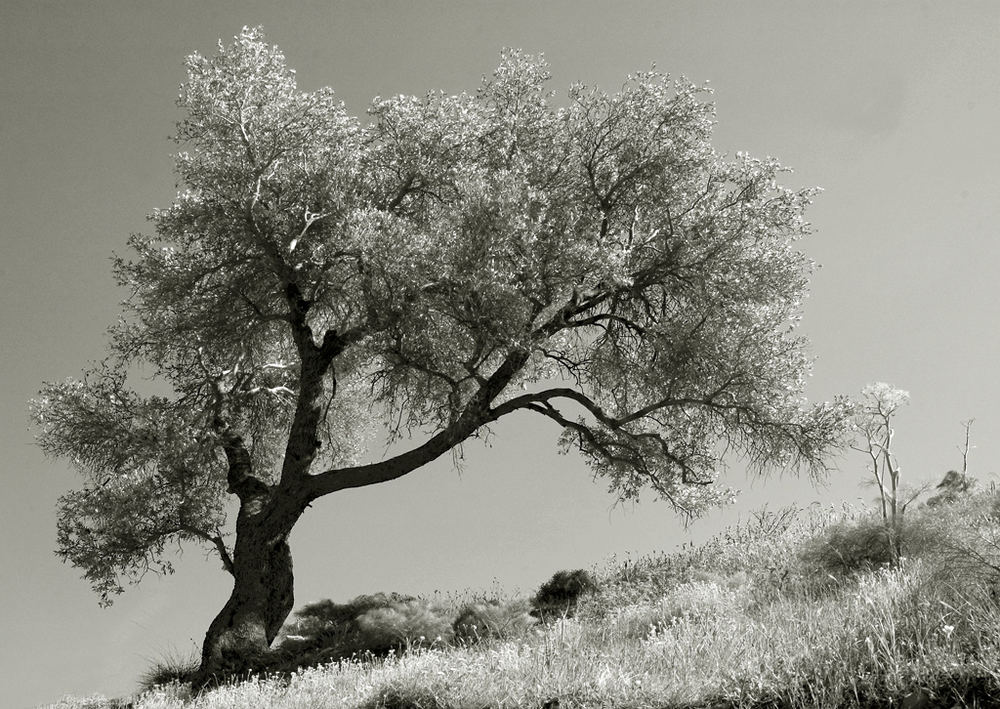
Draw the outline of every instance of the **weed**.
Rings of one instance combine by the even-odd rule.
[[[175,683],[184,684],[192,680],[200,665],[200,658],[174,653],[168,653],[163,656],[140,677],[139,684],[142,691],[148,691],[157,686]]]

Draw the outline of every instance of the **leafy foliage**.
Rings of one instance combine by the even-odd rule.
[[[588,571],[581,569],[571,571],[563,570],[557,572],[547,581],[541,585],[533,599],[534,608],[540,617],[545,618],[567,614],[572,615],[580,598],[587,594],[597,591],[598,587],[597,583],[593,577]]]
[[[302,665],[307,665],[349,657],[355,654],[387,650],[392,644],[375,648],[364,642],[357,619],[373,610],[400,606],[416,600],[412,597],[394,593],[376,593],[359,596],[344,604],[338,604],[325,600],[309,604],[295,612],[295,619],[283,628],[278,649],[280,654],[294,659]]]
[[[103,371],[96,379],[48,386],[44,397],[32,403],[41,432],[39,439],[47,454],[71,456],[78,467],[91,470],[89,485],[61,496],[57,523],[59,556],[83,569],[106,606],[122,589],[120,576],[138,580],[148,571],[171,572],[171,564],[161,557],[167,542],[172,536],[181,540],[222,542],[220,527],[224,522],[224,474],[216,456],[194,428],[172,416],[170,402],[160,397],[144,398],[122,389],[122,381]]]
[[[916,513],[911,513],[892,526],[886,525],[883,519],[868,515],[831,524],[801,545],[798,556],[814,576],[828,575],[839,579],[897,563],[900,557],[930,559],[943,567],[953,567],[952,563],[946,560],[956,555],[957,546],[967,543],[970,530],[969,522],[952,518],[938,510],[929,509]]]
[[[331,492],[396,479],[487,431],[492,422],[519,410],[535,413],[624,500],[650,489],[683,514],[695,514],[733,494],[715,484],[724,453],[740,453],[756,469],[801,467],[820,472],[829,451],[841,444],[849,409],[843,400],[808,407],[802,393],[810,365],[796,327],[811,265],[796,244],[810,230],[803,214],[815,190],[791,190],[778,184],[785,170],[775,160],[719,156],[710,145],[714,109],[704,89],[656,72],[632,74],[615,94],[576,84],[557,108],[543,59],[508,49],[475,93],[376,98],[365,123],[348,114],[329,88],[303,92],[278,49],[249,27],[212,57],[191,55],[178,103],[185,116],[178,125],[176,170],[181,189],[172,205],[151,214],[153,234],[130,238],[130,255],[115,259],[116,281],[129,293],[124,316],[112,330],[109,358],[79,381],[46,385],[33,409],[46,452],[69,458],[85,477],[84,487],[61,500],[59,554],[80,568],[105,600],[150,569],[170,570],[163,556],[170,540],[195,541],[217,551],[226,567],[256,563],[233,555],[226,540],[226,494],[238,496],[244,521],[274,518]],[[393,458],[362,464],[371,432],[424,434],[423,442]],[[142,369],[152,383],[133,386],[128,375]]]
[[[893,563],[896,559],[893,537],[899,530],[886,526],[883,520],[866,519],[859,521],[842,523],[834,525],[822,535],[810,541],[802,553],[803,560],[828,574],[847,575],[869,570]]]

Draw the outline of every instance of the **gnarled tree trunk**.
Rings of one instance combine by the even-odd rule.
[[[229,465],[227,474],[228,490],[240,499],[240,508],[236,525],[236,539],[231,566],[234,582],[232,594],[222,610],[210,625],[203,646],[201,665],[194,682],[204,685],[220,675],[257,669],[294,604],[292,561],[287,539],[292,529],[316,493],[310,487],[307,476],[320,445],[317,431],[322,412],[323,378],[334,358],[343,348],[344,342],[333,332],[326,333],[322,345],[316,345],[304,317],[310,305],[292,282],[286,293],[291,310],[290,317],[301,360],[300,389],[294,417],[289,434],[279,482],[270,486],[253,474],[253,463],[241,437],[230,431],[219,409],[215,422]]]
[[[201,664],[195,679],[196,685],[204,685],[231,673],[239,673],[259,668],[262,657],[267,651],[294,605],[292,557],[287,539],[302,510],[295,508],[281,510],[279,505],[270,505],[255,514],[254,505],[243,502],[237,524],[237,538],[232,560],[233,590],[226,604],[210,625],[203,644]]]

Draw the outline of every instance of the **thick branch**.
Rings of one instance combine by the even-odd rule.
[[[411,173],[401,185],[390,201],[385,205],[384,210],[388,212],[392,212],[396,210],[402,202],[405,197],[413,190],[413,186],[417,177],[416,173]]]
[[[221,435],[221,443],[227,459],[228,466],[227,475],[228,491],[238,497],[242,503],[267,494],[269,490],[268,486],[261,480],[253,475],[253,467],[251,458],[241,437],[229,431],[224,431]]]
[[[589,452],[611,463],[625,465],[645,480],[653,489],[670,498],[669,493],[658,476],[649,466],[649,451],[642,446],[642,442],[650,442],[666,460],[680,470],[682,482],[693,485],[709,485],[714,481],[699,478],[696,471],[687,460],[675,454],[662,438],[652,433],[635,434],[616,428],[616,433],[621,437],[617,440],[601,440],[594,429],[584,424],[566,418],[549,402],[524,407],[548,417],[565,429],[573,431],[579,439],[579,447],[582,452]]]
[[[340,490],[391,481],[413,471],[434,460],[469,438],[482,426],[496,420],[498,416],[489,406],[517,374],[528,360],[528,352],[518,349],[511,354],[479,388],[452,423],[421,445],[409,451],[377,463],[326,471],[309,479],[309,499],[314,499]]]
[[[546,404],[553,398],[565,398],[576,402],[584,407],[601,423],[611,429],[617,430],[623,426],[662,409],[673,406],[710,406],[720,409],[731,409],[731,406],[718,404],[715,400],[732,382],[731,378],[705,397],[667,397],[619,417],[613,417],[606,413],[598,404],[581,392],[570,388],[554,388],[513,398],[496,407],[492,412],[498,418],[517,409],[530,408],[532,404]]]
[[[393,480],[409,473],[436,459],[470,437],[484,422],[469,416],[463,416],[460,420],[437,434],[420,446],[407,452],[381,462],[337,470],[327,471],[311,478],[309,499],[314,499],[340,490],[364,486]]]
[[[299,384],[296,407],[287,442],[281,473],[281,484],[286,485],[307,475],[321,444],[317,434],[323,416],[324,378],[331,370],[334,359],[350,344],[365,336],[365,330],[356,328],[342,334],[333,329],[325,332],[322,342],[317,345],[306,317],[311,303],[304,298],[296,285],[292,282],[285,288],[291,315],[289,319],[300,360]],[[337,381],[335,375],[331,374],[331,395],[335,394]]]
[[[619,421],[610,416],[598,405],[582,393],[570,388],[553,388],[541,392],[523,395],[509,400],[495,407],[493,411],[497,418],[519,409],[528,408],[538,411],[532,404],[547,404],[552,398],[565,398],[570,399],[578,403],[588,410],[596,419],[608,427],[614,429],[620,426]]]

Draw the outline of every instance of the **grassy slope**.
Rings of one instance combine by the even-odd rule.
[[[469,645],[424,648],[369,662],[352,661],[295,672],[290,679],[258,681],[224,687],[193,698],[186,688],[174,685],[154,689],[136,700],[137,709],[220,709],[224,707],[434,709],[496,707],[538,707],[557,697],[561,707],[812,707],[855,706],[996,706],[1000,699],[1000,615],[996,589],[1000,574],[1000,507],[996,493],[984,493],[952,505],[910,512],[902,537],[904,560],[897,566],[882,564],[888,553],[884,530],[868,513],[847,509],[759,515],[752,523],[726,532],[704,546],[664,556],[613,563],[598,575],[602,589],[582,602],[576,615],[518,633],[515,637]],[[67,700],[60,709],[109,706],[96,700]]]

